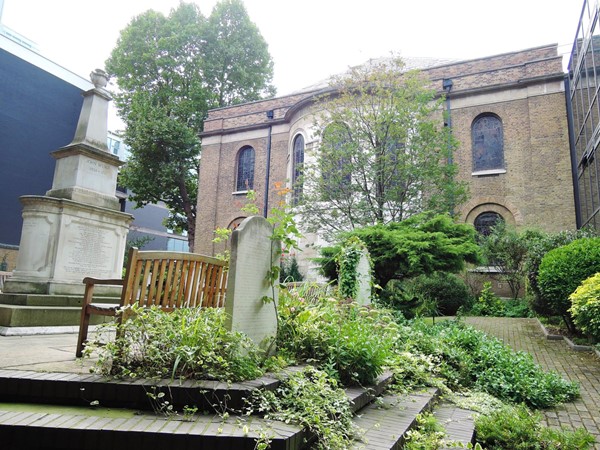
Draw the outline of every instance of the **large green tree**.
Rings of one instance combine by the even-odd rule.
[[[334,78],[329,92],[321,98],[315,125],[320,143],[313,154],[308,155],[300,181],[303,185],[303,193],[300,202],[304,220],[310,230],[331,233],[370,225],[401,221],[415,214],[428,210],[449,212],[466,198],[466,185],[455,181],[456,166],[450,162],[456,143],[442,119],[442,100],[418,71],[405,71],[402,60],[393,58],[381,63],[371,63],[351,69],[348,75]]]
[[[195,4],[183,2],[167,16],[150,10],[134,18],[123,31],[106,64],[106,69],[116,80],[118,88],[115,99],[119,112],[126,126],[125,141],[132,152],[120,175],[120,182],[132,192],[130,198],[138,207],[150,203],[163,202],[170,210],[169,227],[187,231],[190,248],[194,248],[200,142],[199,138],[208,109],[256,99],[275,92],[271,84],[273,67],[266,43],[248,16],[241,0],[224,0],[216,5],[210,17],[206,19]]]

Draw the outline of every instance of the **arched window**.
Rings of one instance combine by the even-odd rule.
[[[241,149],[238,154],[237,167],[236,187],[236,191],[245,191],[253,189],[254,175],[255,152],[253,148],[248,146]]]
[[[302,180],[301,178],[303,169],[305,144],[304,138],[302,134],[298,134],[294,139],[293,144],[292,178],[293,198],[294,205],[296,204],[302,194],[303,189]]]
[[[500,118],[491,114],[479,115],[473,122],[472,127],[472,143],[473,171],[475,172],[498,169],[504,169],[503,127]]]
[[[499,222],[504,222],[503,217],[499,214],[495,212],[491,211],[487,211],[480,214],[475,218],[474,225],[478,233],[484,236],[488,236],[490,233],[492,228]]]
[[[322,189],[323,193],[328,193],[325,197],[340,195],[344,186],[348,186],[351,181],[351,175],[350,158],[352,141],[350,132],[347,126],[342,123],[331,123],[323,130],[319,165],[323,184]]]

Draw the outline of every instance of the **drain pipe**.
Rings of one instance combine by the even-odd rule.
[[[567,118],[569,141],[569,146],[571,165],[572,180],[573,188],[576,223],[576,228],[579,229],[582,227],[582,219],[581,202],[578,178],[578,163],[576,151],[575,140],[574,122],[573,109],[571,99],[571,90],[569,74],[568,72],[564,77],[565,96],[567,113]]]
[[[446,119],[444,125],[449,128],[450,133],[452,129],[451,110],[450,95],[449,95],[453,85],[452,79],[442,79],[442,87],[446,94]],[[451,136],[449,132],[448,139],[448,154],[447,159],[449,165],[453,163],[452,149],[451,140]]]
[[[269,193],[270,171],[271,154],[272,126],[271,122],[269,125],[267,141],[266,169],[265,185],[264,196],[264,201],[263,215],[266,219],[268,215],[268,201]],[[273,109],[266,112],[267,118],[271,121],[274,117],[274,113]]]
[[[446,95],[445,99],[446,103],[446,119],[444,122],[444,126],[448,128],[447,157],[447,165],[453,165],[452,140],[452,126],[451,113],[450,92],[452,88],[453,84],[452,79],[442,79],[442,85],[443,89]],[[449,206],[449,212],[452,217],[454,216],[454,199],[451,193],[451,203]]]

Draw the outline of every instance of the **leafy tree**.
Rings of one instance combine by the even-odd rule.
[[[509,285],[513,298],[516,299],[525,281],[525,264],[529,248],[527,237],[530,235],[521,235],[513,228],[506,225],[504,221],[498,221],[489,234],[481,238],[481,243],[483,255],[487,261],[488,265],[497,267],[500,271],[498,278]]]
[[[466,199],[466,185],[455,181],[456,165],[447,163],[456,144],[448,128],[443,128],[441,118],[442,98],[436,98],[436,93],[418,71],[404,71],[402,60],[394,59],[386,63],[366,65],[353,68],[347,76],[334,78],[329,92],[321,98],[315,124],[320,142],[315,155],[307,159],[300,180],[303,184],[303,195],[301,201],[304,222],[312,232],[318,230],[328,235],[370,225],[399,222],[415,214],[428,210],[447,212]]]
[[[403,221],[358,228],[342,235],[344,240],[351,236],[355,236],[365,243],[373,262],[374,277],[378,285],[384,288],[390,280],[402,280],[424,274],[431,274],[438,271],[451,272],[458,272],[463,269],[466,262],[479,263],[480,251],[475,239],[475,230],[471,225],[455,223],[448,215],[434,215],[430,213],[423,213]],[[330,272],[334,268],[327,257],[320,260],[321,268],[328,268],[327,276],[336,277]],[[325,248],[321,255],[336,255],[336,249]]]
[[[121,33],[120,37],[106,64],[107,71],[116,78],[118,89],[115,99],[120,115],[126,124],[125,143],[130,147],[131,155],[121,172],[120,182],[133,192],[130,197],[138,207],[151,203],[164,202],[170,211],[169,227],[187,231],[190,248],[194,249],[194,238],[196,214],[198,167],[200,151],[199,135],[208,109],[246,100],[256,100],[260,95],[271,93],[272,63],[266,44],[257,29],[250,21],[240,0],[226,0],[217,5],[207,21],[195,4],[183,2],[167,16],[151,10],[135,17]],[[221,45],[226,45],[229,50],[227,63],[219,58]]]
[[[268,51],[268,46],[255,24],[251,21],[241,0],[222,0],[215,7],[207,22],[206,35],[206,44],[204,48],[203,70],[204,76],[213,94],[212,103],[218,107],[257,100],[266,96],[274,96],[275,88],[271,84],[273,72],[273,62]]]

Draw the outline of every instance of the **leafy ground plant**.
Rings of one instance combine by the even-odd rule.
[[[359,431],[352,422],[352,414],[348,398],[336,381],[322,371],[309,366],[300,372],[293,373],[283,379],[280,385],[275,392],[266,390],[255,393],[248,410],[250,414],[256,412],[264,414],[267,419],[272,419],[290,423],[296,423],[306,427],[317,436],[317,444],[310,448],[340,450],[349,448],[352,439]]]
[[[225,310],[216,308],[181,308],[168,313],[154,308],[133,308],[126,311],[129,318],[123,322],[115,339],[99,349],[99,361],[98,370],[103,374],[127,378],[163,378],[210,379],[228,381],[238,381],[252,379],[262,375],[263,371],[260,366],[261,356],[257,348],[247,337],[240,333],[227,331],[224,325],[226,317]],[[109,329],[115,325],[108,325]]]
[[[578,394],[578,384],[562,379],[556,372],[544,372],[540,366],[535,363],[531,355],[523,352],[515,352],[496,338],[490,337],[481,332],[456,321],[445,321],[436,326],[429,326],[421,322],[416,322],[405,331],[405,335],[398,343],[405,351],[427,355],[432,361],[432,377],[436,377],[452,390],[475,389],[491,394],[506,402],[517,403],[524,403],[533,408],[543,408],[573,400]]]
[[[590,449],[595,441],[594,437],[583,428],[579,428],[574,431],[544,427],[541,423],[541,414],[531,411],[523,405],[511,406],[506,405],[489,415],[478,417],[476,421],[477,440],[488,450],[539,450],[543,449],[552,450],[581,450]]]

